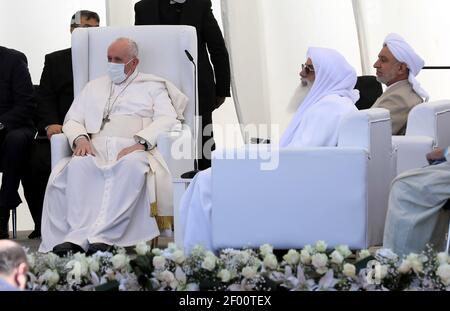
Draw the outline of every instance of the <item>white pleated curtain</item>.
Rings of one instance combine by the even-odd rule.
[[[396,32],[402,35],[416,50],[425,59],[426,65],[450,65],[450,42],[446,33],[450,27],[450,20],[447,16],[450,11],[450,1],[445,0],[294,0],[221,0],[222,16],[226,41],[230,54],[232,66],[233,88],[236,110],[239,120],[244,126],[250,124],[262,125],[279,124],[281,134],[292,116],[286,111],[289,99],[299,81],[298,73],[301,65],[305,60],[305,54],[308,46],[320,46],[333,48],[341,52],[355,68],[358,74],[376,74],[372,66],[376,59],[384,38],[389,32]],[[450,91],[446,84],[450,82],[450,70],[429,70],[420,72],[418,79],[431,96],[431,100],[450,98]],[[276,134],[271,138],[277,142]]]

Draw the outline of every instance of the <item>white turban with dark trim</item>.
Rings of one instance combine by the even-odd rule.
[[[415,78],[420,71],[424,65],[424,61],[413,49],[401,36],[395,33],[391,33],[385,38],[384,43],[398,61],[406,64],[409,70],[409,75],[408,80],[411,84],[413,89],[416,93],[427,101],[429,98],[429,94],[421,87],[419,82]]]

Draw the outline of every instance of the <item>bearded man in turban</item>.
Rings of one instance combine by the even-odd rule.
[[[298,101],[294,105],[298,107],[292,119],[280,140],[279,148],[292,148],[330,146],[336,146],[338,142],[338,130],[340,122],[345,115],[357,111],[355,104],[359,97],[359,92],[354,89],[357,79],[355,70],[340,53],[332,49],[316,47],[310,47],[307,53],[306,63],[302,65],[302,69],[300,73],[301,81],[300,89],[305,87],[306,91],[297,92],[292,101]],[[201,245],[210,250],[214,250],[212,242],[212,189],[211,168],[197,174],[182,197],[180,204],[180,222],[185,229],[183,243],[185,251],[189,253],[195,245]]]
[[[376,71],[377,80],[388,87],[371,108],[385,108],[389,110],[392,122],[392,135],[404,135],[406,130],[406,125],[409,111],[415,106],[429,99],[427,92],[421,87],[419,82],[415,78],[424,65],[424,61],[400,35],[392,33],[385,38],[383,47],[378,56],[378,60],[373,64]]]

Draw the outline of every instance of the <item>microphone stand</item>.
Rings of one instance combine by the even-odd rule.
[[[199,107],[198,109],[197,90],[197,67],[192,56],[189,52],[188,50],[184,50],[185,53],[190,62],[193,64],[194,68],[194,99],[195,103],[194,120],[194,143],[195,153],[194,166],[194,170],[186,172],[181,175],[181,178],[191,179],[200,171],[198,168],[198,114]]]

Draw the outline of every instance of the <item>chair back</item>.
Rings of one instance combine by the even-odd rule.
[[[406,136],[425,136],[432,137],[434,141],[434,147],[445,148],[450,146],[450,100],[441,100],[438,101],[416,105],[409,113],[406,132]]]
[[[357,82],[355,86],[355,89],[359,90],[360,94],[360,98],[355,104],[358,109],[361,110],[370,108],[381,95],[382,95],[383,91],[381,83],[377,81],[375,76],[365,75],[367,76],[360,76],[357,78]]]
[[[126,37],[135,41],[138,46],[140,63],[138,69],[142,72],[157,75],[170,81],[182,91],[189,99],[184,115],[185,119],[184,123],[193,131],[195,106],[195,84],[194,67],[185,54],[186,49],[193,57],[197,64],[197,39],[195,27],[189,26],[159,26],[104,27],[82,28],[76,29],[72,35],[72,60],[74,80],[74,93],[76,97],[89,81],[107,74],[107,49],[114,40],[120,37]]]

